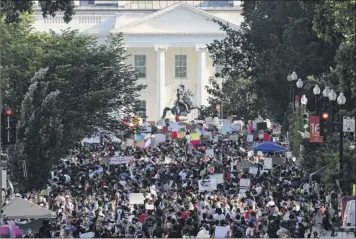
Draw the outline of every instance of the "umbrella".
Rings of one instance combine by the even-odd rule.
[[[283,152],[288,151],[285,148],[272,142],[266,142],[259,144],[251,149],[255,150],[253,151],[270,152],[274,153],[279,152]]]

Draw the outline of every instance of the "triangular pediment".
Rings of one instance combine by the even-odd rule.
[[[132,23],[125,25],[113,30],[115,32],[122,32],[125,34],[224,34],[217,24],[211,20],[215,19],[226,23],[228,21],[217,17],[205,11],[185,3],[181,2],[179,3],[158,11]],[[234,28],[238,28],[238,26],[229,22],[230,26]]]

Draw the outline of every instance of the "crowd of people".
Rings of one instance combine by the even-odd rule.
[[[213,139],[194,146],[189,143],[189,136],[144,147],[127,146],[124,139],[113,142],[104,136],[100,146],[86,145],[73,151],[71,155],[53,167],[48,183],[48,193],[44,195],[33,193],[22,195],[24,198],[56,212],[57,218],[44,221],[39,231],[25,237],[100,238],[305,238],[316,238],[327,235],[336,236],[335,228],[341,225],[338,211],[326,199],[327,194],[321,187],[312,191],[309,179],[298,165],[283,154],[263,155],[267,157],[280,158],[273,163],[273,169],[264,169],[263,157],[249,154],[251,144],[246,142],[246,136],[239,135],[232,140],[226,136],[214,135]],[[128,157],[124,163],[111,164],[110,157]],[[210,183],[213,189],[202,190],[201,180]],[[241,179],[247,179],[248,185],[241,187]],[[214,179],[214,175],[220,175],[222,180],[218,182]],[[206,151],[213,149],[213,154],[206,155]],[[249,169],[250,165],[258,170],[253,172]]]

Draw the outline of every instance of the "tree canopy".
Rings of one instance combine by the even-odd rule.
[[[21,18],[20,19],[20,14],[25,13],[31,13],[33,10],[34,1],[26,0],[0,0],[1,4],[0,9],[1,16],[5,16],[5,21],[8,23],[18,22]],[[63,18],[65,22],[69,22],[72,18],[75,13],[74,8],[74,0],[39,0],[38,3],[43,13],[43,17],[51,16],[55,16],[57,11],[63,11]]]
[[[260,100],[259,108],[265,108],[269,117],[283,124],[284,114],[288,107],[289,100],[287,75],[295,70],[303,81],[310,75],[319,76],[333,65],[333,58],[335,54],[336,47],[319,38],[313,30],[313,23],[315,8],[315,2],[295,1],[244,1],[242,7],[242,14],[244,18],[240,29],[233,29],[227,24],[218,23],[228,36],[220,41],[215,41],[207,47],[213,56],[214,64],[223,64],[226,71],[232,72],[231,77],[237,81],[241,79],[250,79],[253,83],[257,95]]]
[[[11,156],[15,163],[21,163],[21,159],[27,163],[28,177],[22,181],[22,186],[34,184],[41,186],[46,178],[48,171],[55,161],[69,152],[76,143],[99,128],[109,129],[113,130],[119,128],[121,122],[111,116],[113,112],[125,113],[133,109],[137,102],[138,92],[145,86],[137,84],[137,77],[135,71],[129,66],[124,63],[125,57],[125,50],[122,44],[122,34],[110,35],[105,45],[98,45],[94,37],[81,35],[74,31],[65,30],[60,34],[31,33],[30,28],[30,21],[24,17],[20,22],[1,26],[1,33],[5,39],[2,46],[3,86],[4,102],[14,108],[18,120],[17,135],[17,141]],[[22,172],[17,169],[12,172],[16,174],[16,180],[21,179]]]
[[[330,160],[330,168],[326,170],[325,178],[329,185],[335,183],[335,174],[331,172],[337,167],[338,155],[338,148],[332,147],[338,144],[336,139],[319,146],[314,145],[301,139],[299,131],[304,130],[300,123],[302,112],[296,112],[290,104],[291,99],[287,79],[287,75],[295,71],[304,83],[302,91],[309,99],[306,111],[315,111],[312,88],[318,83],[322,88],[326,86],[332,87],[335,91],[344,93],[346,97],[345,113],[355,116],[356,110],[356,44],[355,40],[356,22],[356,1],[327,1],[242,1],[242,14],[244,18],[240,29],[233,28],[227,24],[217,22],[226,34],[224,39],[215,41],[207,46],[215,64],[223,65],[222,76],[226,80],[222,88],[213,77],[211,85],[207,87],[210,97],[210,103],[217,104],[226,101],[227,97],[232,104],[224,103],[224,111],[244,117],[243,110],[250,117],[257,113],[266,113],[267,117],[282,124],[285,130],[289,129],[292,143],[295,153],[303,158],[303,166],[310,171],[320,169]],[[345,141],[345,160],[353,170],[355,165],[352,161],[353,150],[349,146],[351,142]],[[247,103],[246,98],[247,94],[254,96],[252,101]],[[302,152],[298,151],[300,145],[304,145],[306,150]],[[352,179],[345,172],[344,182]],[[350,185],[345,185],[348,191]]]

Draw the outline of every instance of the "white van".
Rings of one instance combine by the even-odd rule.
[[[343,226],[347,226],[348,223],[352,224],[348,226],[355,227],[356,225],[356,200],[351,200],[347,202],[344,213],[343,222]]]

